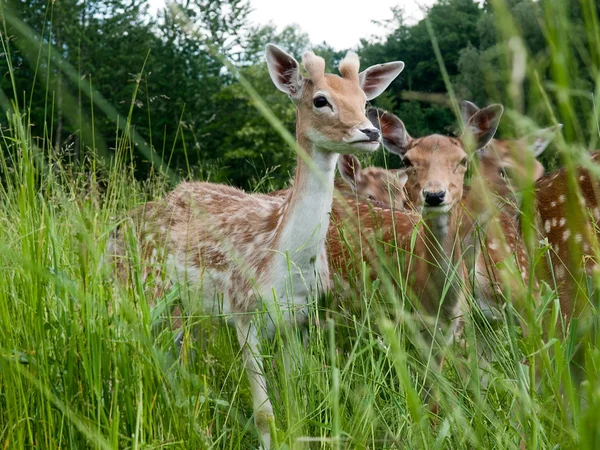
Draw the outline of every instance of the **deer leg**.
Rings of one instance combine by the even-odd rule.
[[[255,325],[245,319],[241,319],[237,324],[237,334],[242,352],[245,369],[249,380],[253,402],[254,420],[257,428],[260,434],[263,449],[270,449],[270,426],[269,421],[274,418],[273,408],[267,394],[267,390],[259,339],[257,330]]]

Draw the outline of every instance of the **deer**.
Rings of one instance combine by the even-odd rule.
[[[402,158],[408,179],[406,186],[407,203],[414,210],[422,214],[426,230],[432,242],[437,242],[440,248],[427,250],[430,260],[439,260],[439,255],[445,255],[446,262],[454,260],[457,264],[462,251],[456,248],[456,237],[461,221],[465,220],[463,209],[457,207],[463,198],[464,179],[469,156],[465,149],[465,134],[461,138],[433,135],[415,139],[410,136],[401,120],[388,112],[372,109],[369,113],[369,118],[382,130],[384,147],[390,152],[398,155]],[[473,114],[467,122],[467,133],[474,135],[474,150],[479,151],[488,145],[496,132],[503,109],[501,105],[493,104]],[[444,285],[449,266],[439,271],[427,274],[431,281],[422,284],[427,302],[435,307],[439,297],[440,287]],[[456,312],[461,301],[460,288],[453,286],[451,300],[441,308],[449,317]],[[423,272],[429,272],[424,266]]]
[[[341,76],[325,73],[325,61],[311,52],[304,53],[302,60],[308,77],[304,77],[295,58],[273,44],[266,46],[267,67],[272,81],[279,90],[288,95],[296,107],[296,137],[299,148],[293,187],[281,202],[267,200],[230,186],[198,182],[183,182],[162,200],[151,202],[132,212],[129,222],[133,231],[128,233],[124,226],[109,241],[109,251],[121,274],[131,274],[126,260],[128,236],[133,236],[140,256],[147,264],[141,279],[161,284],[162,279],[186,288],[182,298],[183,307],[188,311],[201,311],[210,315],[224,314],[236,330],[253,400],[254,419],[263,448],[271,448],[270,423],[274,422],[273,406],[268,396],[260,342],[261,336],[273,337],[279,315],[283,325],[303,327],[308,319],[308,309],[321,281],[327,286],[328,263],[325,251],[325,241],[332,201],[335,170],[339,154],[350,154],[376,151],[380,144],[380,133],[366,117],[365,105],[384,91],[405,67],[400,61],[372,66],[359,73],[359,58],[350,51],[338,65]]]
[[[546,175],[538,180],[535,185],[535,228],[547,253],[536,269],[539,277],[555,289],[558,297],[560,321],[561,326],[548,329],[558,337],[566,337],[574,320],[577,325],[573,330],[576,344],[568,365],[571,375],[578,385],[585,380],[585,351],[587,338],[581,330],[589,330],[595,320],[592,314],[595,308],[592,304],[594,296],[588,293],[588,277],[597,280],[599,271],[600,205],[598,201],[600,192],[597,176],[592,168],[594,163],[600,162],[600,151],[596,150],[589,155],[587,164],[578,166],[572,170],[562,168]],[[586,408],[590,405],[584,401],[580,406]],[[585,400],[584,389],[579,400]]]
[[[492,139],[484,146],[475,152],[479,170],[475,175],[470,189],[464,189],[460,207],[464,208],[469,216],[479,219],[486,216],[483,232],[487,252],[476,252],[475,260],[470,263],[469,269],[473,270],[476,276],[474,296],[488,319],[498,317],[490,314],[496,309],[501,309],[505,304],[500,303],[501,284],[514,279],[509,276],[500,278],[501,268],[514,258],[523,280],[528,280],[529,257],[520,235],[518,212],[519,204],[519,192],[529,186],[543,175],[544,169],[536,158],[543,152],[563,125],[559,125],[536,131],[537,132],[517,140],[504,141]],[[404,129],[400,120],[386,113],[379,112],[377,116],[385,118],[381,123],[386,148],[393,149],[400,136],[394,135],[394,128]],[[396,216],[396,239],[404,238],[404,246],[407,241],[405,233],[412,234],[410,223],[415,223],[415,217],[408,221]],[[464,120],[467,124],[473,116],[481,110],[468,101],[461,105]],[[455,242],[462,241],[464,237],[455,237],[451,231]],[[419,235],[417,242],[424,241],[425,236]],[[431,159],[428,164],[434,164],[435,159]],[[457,216],[459,207],[455,207]],[[409,167],[413,162],[409,159]]]
[[[402,169],[396,170],[388,170],[384,168],[376,167],[362,168],[359,159],[354,155],[341,155],[338,162],[338,167],[341,177],[336,179],[334,188],[344,197],[370,203],[377,206],[403,210],[406,199],[404,191],[404,187],[408,179],[406,171]]]
[[[538,233],[542,239],[546,239],[549,251],[547,260],[538,271],[541,277],[557,289],[562,316],[569,323],[573,317],[585,316],[589,309],[586,277],[595,277],[598,272],[598,243],[600,220],[600,206],[598,201],[600,189],[596,176],[588,169],[582,166],[577,166],[572,175],[565,167],[546,175],[538,180],[535,185],[535,210]],[[595,151],[589,157],[589,164],[600,161],[600,151]]]
[[[520,222],[520,193],[532,187],[544,174],[545,169],[537,159],[543,153],[563,126],[560,124],[538,130],[519,139],[509,140],[494,139],[484,148],[477,152],[477,168],[472,181],[472,187],[466,193],[465,199],[468,206],[470,192],[476,191],[487,195],[486,203],[492,203],[493,207],[487,210],[493,212],[482,232],[482,243],[485,247],[486,252],[479,252],[473,268],[474,274],[474,296],[484,316],[489,320],[498,319],[499,312],[506,304],[505,292],[509,291],[517,298],[522,294],[530,277],[529,269],[530,265],[529,255],[521,235]],[[480,110],[475,104],[464,100],[461,104],[461,113],[465,122]],[[532,285],[536,293],[538,288],[535,278]]]
[[[465,146],[466,137],[455,138],[439,135],[433,135],[415,139],[410,136],[401,120],[388,112],[372,108],[367,115],[382,132],[384,145],[387,150],[402,157],[406,168],[405,190],[410,211],[395,211],[383,208],[373,208],[365,204],[354,204],[354,221],[359,223],[356,249],[368,249],[357,254],[376,268],[371,276],[376,276],[379,260],[370,249],[369,243],[374,237],[390,244],[387,248],[398,248],[411,269],[407,282],[410,290],[418,300],[420,311],[431,317],[439,317],[442,330],[441,345],[446,345],[457,334],[466,305],[463,288],[467,278],[466,268],[461,260],[461,242],[473,225],[473,221],[457,206],[462,198],[468,156]],[[348,261],[350,251],[346,248],[348,240],[334,225],[347,219],[347,213],[334,204],[328,240],[330,267],[346,279],[351,276]],[[467,123],[468,132],[472,134],[476,150],[485,147],[495,134],[503,109],[501,105],[490,105],[472,116]],[[437,372],[441,369],[443,358],[436,358]],[[412,234],[417,232],[414,249],[411,245]],[[431,334],[439,335],[436,330]]]

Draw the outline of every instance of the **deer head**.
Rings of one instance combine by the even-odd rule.
[[[513,199],[515,193],[530,186],[544,175],[544,167],[536,158],[542,154],[552,140],[561,131],[562,123],[554,126],[542,129],[517,140],[502,140],[492,139],[487,146],[477,152],[479,163],[479,174],[483,182],[491,192],[506,200]],[[461,111],[464,122],[468,122],[480,109],[471,102],[463,101],[461,105]]]
[[[370,202],[376,206],[387,207],[392,207],[395,209],[403,209],[405,200],[404,187],[408,178],[404,169],[392,171],[377,167],[369,167],[363,170],[357,157],[353,155],[343,155],[338,161],[338,166],[341,176],[345,183],[337,183],[337,187],[346,197],[356,197],[361,200]]]
[[[471,136],[476,150],[485,147],[495,134],[503,109],[501,105],[492,105],[475,113],[468,121],[466,133],[460,139],[435,134],[421,138],[412,138],[408,133],[402,121],[391,113],[376,109],[370,109],[368,115],[373,124],[381,129],[385,148],[390,152],[400,155],[403,160],[408,178],[406,185],[407,199],[414,208],[420,209],[425,213],[447,213],[462,197],[465,172],[467,168],[468,154],[466,150],[466,138]]]
[[[278,89],[289,95],[297,108],[297,137],[301,145],[309,151],[315,149],[327,152],[350,154],[363,151],[375,151],[379,146],[381,136],[379,130],[372,125],[365,115],[366,102],[375,98],[382,93],[404,68],[404,62],[394,62],[373,66],[359,73],[359,59],[355,53],[349,52],[339,65],[340,76],[325,73],[325,61],[311,52],[304,53],[302,60],[309,78],[302,77],[298,62],[290,55],[270,43],[266,49],[268,69],[272,80]]]

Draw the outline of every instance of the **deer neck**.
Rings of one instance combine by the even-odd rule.
[[[298,144],[306,151],[315,168],[311,168],[299,155],[297,159],[297,165],[293,185],[286,201],[281,208],[281,226],[279,230],[276,248],[283,254],[287,251],[294,266],[303,274],[309,267],[315,267],[318,271],[319,257],[324,245],[329,222],[329,214],[332,206],[334,178],[338,154],[325,151],[313,145],[303,132],[299,123],[297,129]]]
[[[433,311],[437,311],[439,307],[439,302],[444,291],[446,290],[441,311],[446,320],[454,317],[460,304],[461,288],[461,268],[456,269],[458,264],[461,264],[460,238],[458,236],[460,217],[460,205],[456,205],[447,213],[425,218],[424,260],[434,264],[427,264],[428,279],[426,289],[428,299],[425,302],[426,307]],[[447,283],[451,283],[451,288],[446,291]]]
[[[440,256],[452,257],[451,256],[454,243],[454,238],[453,234],[456,214],[457,207],[455,206],[447,213],[431,216],[425,218],[426,232],[431,242],[431,246],[428,246],[429,250],[436,259]]]

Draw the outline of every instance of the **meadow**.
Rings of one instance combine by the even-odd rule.
[[[252,400],[235,331],[226,325],[226,317],[185,316],[181,349],[173,344],[180,331],[162,323],[180,293],[175,287],[154,305],[141,283],[124,287],[105,258],[106,242],[127,212],[147,201],[163,197],[183,178],[231,182],[236,166],[252,166],[255,155],[240,144],[236,162],[222,168],[224,161],[197,158],[203,127],[175,118],[171,129],[151,126],[152,106],[143,81],[152,68],[141,67],[127,91],[128,101],[124,107],[90,82],[79,83],[76,93],[58,109],[56,74],[60,72],[62,83],[76,85],[81,80],[77,67],[52,52],[54,42],[32,32],[29,50],[19,47],[20,54],[36,54],[29,77],[46,88],[21,91],[22,74],[14,64],[11,33],[27,34],[17,17],[7,12],[2,18],[3,88],[0,99],[4,114],[0,122],[0,442],[3,449],[160,449],[249,449],[260,445],[252,415]],[[535,268],[548,258],[551,249],[539,236],[535,219],[533,187],[522,192],[521,228],[528,244],[531,278],[517,298],[505,290],[502,319],[491,323],[482,318],[470,286],[463,286],[474,313],[466,319],[461,341],[447,348],[441,375],[432,370],[431,354],[420,347],[416,315],[405,307],[411,297],[401,288],[405,274],[390,266],[370,279],[367,265],[358,268],[351,292],[335,290],[312,306],[307,344],[282,333],[263,344],[269,392],[275,411],[272,435],[274,448],[395,449],[403,448],[600,449],[600,343],[597,329],[600,271],[587,278],[586,311],[569,323],[562,317],[556,286],[538,279],[542,288],[534,290]],[[519,137],[530,131],[561,122],[565,129],[542,162],[572,172],[581,163],[597,178],[600,171],[589,157],[599,138],[596,104],[600,91],[600,29],[595,1],[580,0],[584,21],[572,24],[568,0],[541,0],[542,56],[529,53],[527,30],[518,24],[525,10],[513,8],[518,2],[499,0],[486,2],[504,46],[489,58],[497,69],[478,63],[487,91],[471,94],[504,103],[507,134]],[[245,102],[240,114],[251,116],[242,128],[274,154],[267,169],[244,168],[242,185],[250,192],[269,192],[286,184],[294,161],[288,99],[264,82],[264,69],[238,65],[216,47],[211,55],[235,80],[220,97]],[[459,116],[459,99],[464,98],[440,45],[445,39],[426,17],[422,22],[442,85],[443,107],[434,102],[423,119],[434,117],[440,132]],[[434,417],[423,401],[424,377],[431,379],[439,395],[439,413]],[[377,155],[361,159],[364,165],[399,165],[380,149]],[[394,111],[408,123],[416,104],[408,101]],[[151,138],[170,132],[177,137],[159,144]],[[65,138],[71,125],[81,131],[79,140]],[[59,129],[55,116],[74,116]],[[518,325],[511,305],[515,303],[526,333]],[[395,103],[384,97],[379,105],[393,110]],[[485,346],[488,362],[482,361],[477,349]],[[224,122],[207,124],[214,135]],[[427,104],[427,93],[412,93]],[[148,109],[136,108],[141,97]],[[413,69],[408,62],[401,79]],[[576,377],[569,366],[581,366]]]

